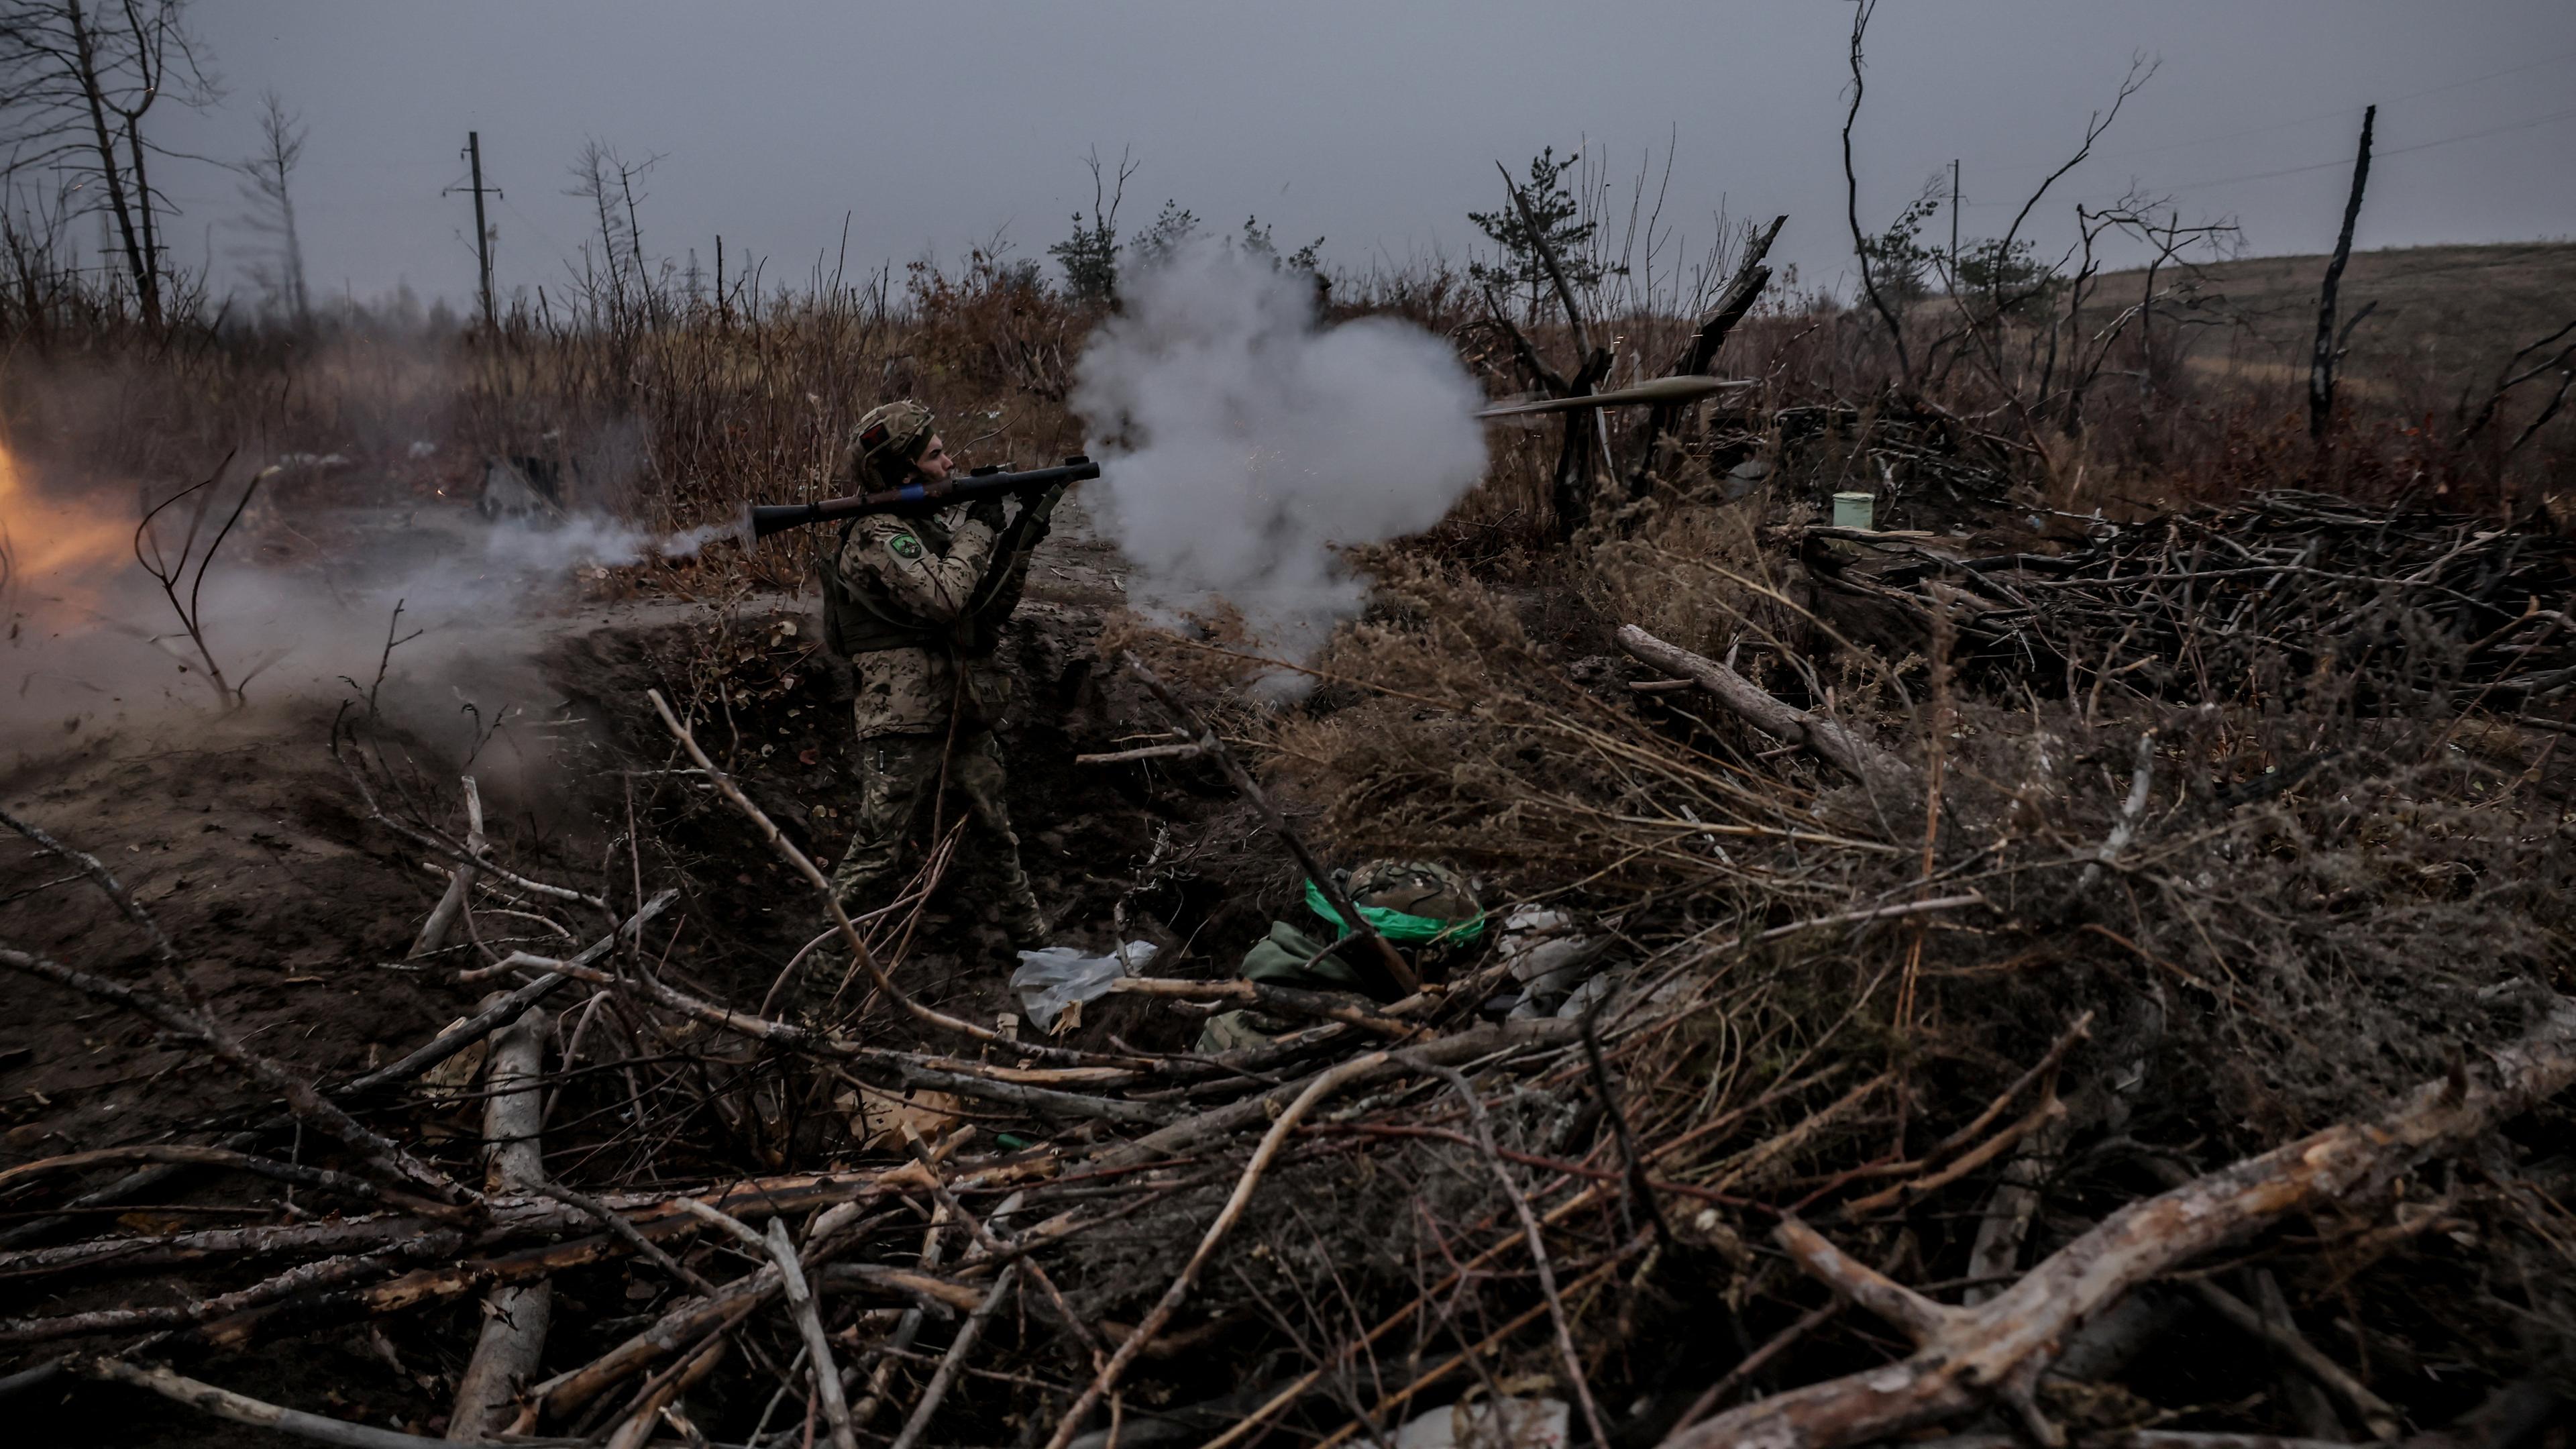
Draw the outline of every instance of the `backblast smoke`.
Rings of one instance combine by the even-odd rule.
[[[1079,360],[1072,406],[1088,425],[1105,477],[1084,496],[1137,571],[1130,588],[1141,606],[1183,610],[1219,598],[1236,607],[1265,646],[1299,658],[1312,654],[1339,620],[1356,615],[1366,594],[1339,551],[1429,528],[1482,476],[1486,463],[1478,387],[1446,342],[1392,317],[1319,324],[1308,278],[1215,244],[1197,246],[1132,281],[1123,313],[1101,324]]]

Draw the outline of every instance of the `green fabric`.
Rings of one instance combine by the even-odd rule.
[[[1320,941],[1284,922],[1273,922],[1267,935],[1244,955],[1239,972],[1242,979],[1309,990],[1364,990],[1363,976]]]
[[[1464,944],[1480,937],[1487,921],[1482,914],[1463,921],[1445,921],[1380,907],[1358,906],[1359,914],[1386,940],[1402,946],[1437,942],[1446,945]],[[1311,879],[1305,885],[1306,905],[1320,918],[1335,925],[1346,938],[1351,931]]]
[[[1363,976],[1325,943],[1284,922],[1273,922],[1267,934],[1244,954],[1238,974],[1245,980],[1309,991],[1369,991]],[[1294,1022],[1269,1017],[1255,1010],[1238,1010],[1217,1014],[1204,1027],[1196,1049],[1202,1053],[1213,1054],[1266,1044],[1274,1034],[1292,1029]]]

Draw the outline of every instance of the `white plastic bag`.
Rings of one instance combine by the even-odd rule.
[[[1147,941],[1130,941],[1108,955],[1088,955],[1068,946],[1019,951],[1022,964],[1012,975],[1009,983],[1018,993],[1028,1018],[1040,1031],[1052,1031],[1060,1015],[1072,1006],[1105,995],[1118,977],[1141,974],[1159,948]]]

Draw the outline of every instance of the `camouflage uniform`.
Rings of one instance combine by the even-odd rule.
[[[1274,921],[1265,937],[1246,952],[1238,973],[1244,979],[1305,990],[1354,992],[1382,1000],[1392,999],[1397,989],[1370,948],[1353,936],[1343,936],[1332,945],[1289,923]],[[1343,877],[1344,889],[1355,907],[1393,911],[1438,922],[1481,922],[1481,911],[1470,883],[1453,869],[1435,863],[1383,860],[1366,863]],[[1208,1055],[1262,1044],[1293,1024],[1249,1010],[1232,1010],[1209,1019],[1196,1048]],[[1451,947],[1433,943],[1407,952],[1417,972],[1428,974]],[[1335,923],[1318,916],[1318,924],[1330,931]]]
[[[962,805],[967,825],[950,877],[971,883],[964,894],[983,920],[1027,947],[1044,943],[1048,929],[1019,857],[1004,798],[1005,770],[995,731],[1009,720],[1010,679],[992,658],[1002,623],[1017,604],[1032,551],[1043,536],[1059,489],[1034,500],[1004,527],[998,501],[913,520],[872,514],[853,521],[825,570],[826,640],[833,651],[852,660],[861,791],[851,837],[834,875],[835,892],[853,914],[888,904],[909,881],[935,833],[957,819],[944,795]],[[892,466],[867,467],[863,451],[862,487],[903,481]],[[928,413],[914,408],[917,438],[897,462],[903,469],[929,435]]]

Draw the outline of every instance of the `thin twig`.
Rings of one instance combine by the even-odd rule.
[[[958,1371],[996,1309],[1008,1298],[1016,1283],[1022,1263],[1006,1263],[986,1296],[964,1323],[941,1360],[921,1398],[894,1441],[892,1449],[915,1449],[954,1382]]]
[[[1578,1401],[1595,1446],[1608,1446],[1610,1441],[1572,1335],[1543,1233],[1525,1193],[1511,1176],[1493,1134],[1489,1115],[1469,1080],[1455,1068],[1435,1065],[1426,1068],[1449,1084],[1465,1106],[1478,1143],[1495,1178],[1519,1220],[1548,1309],[1562,1365]]]

